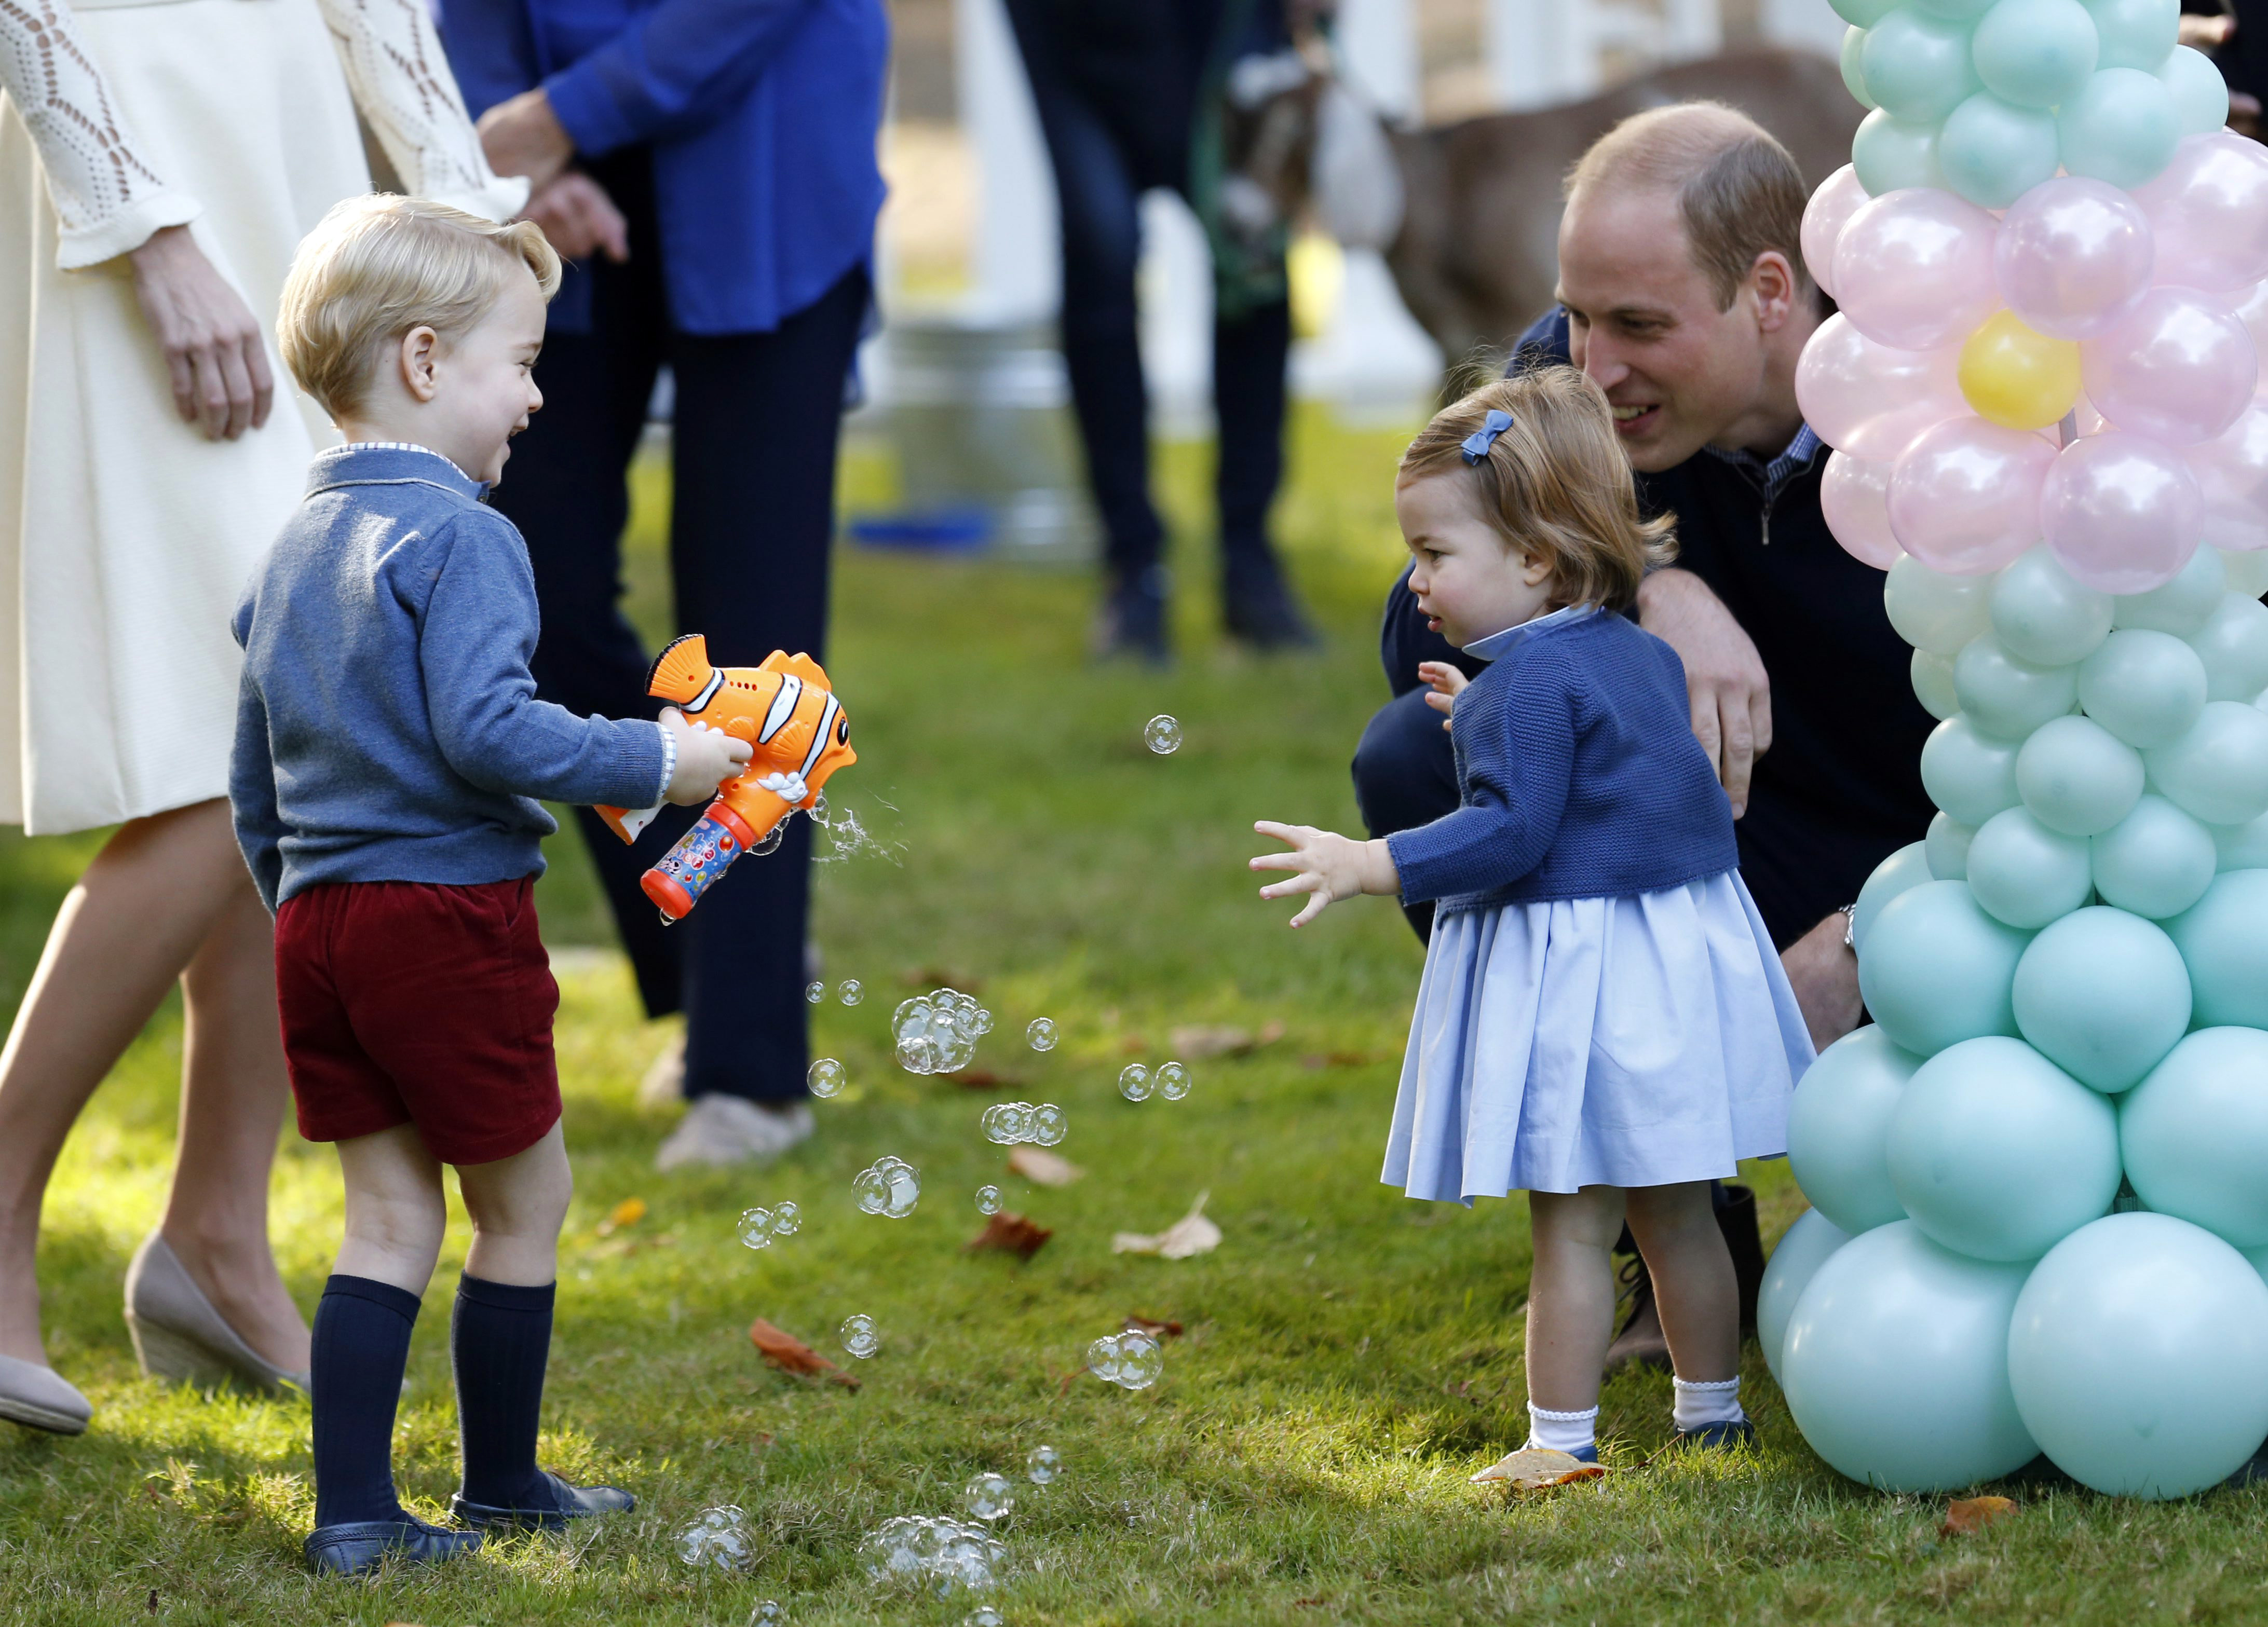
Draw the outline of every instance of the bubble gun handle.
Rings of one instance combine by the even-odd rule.
[[[681,920],[734,861],[755,844],[759,838],[747,823],[720,798],[711,802],[701,818],[641,880],[642,889],[669,921]]]

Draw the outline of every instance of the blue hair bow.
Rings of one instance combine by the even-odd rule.
[[[1486,414],[1483,427],[1467,438],[1462,444],[1462,455],[1468,465],[1477,466],[1488,457],[1497,438],[1514,423],[1513,416],[1508,412],[1491,409]]]

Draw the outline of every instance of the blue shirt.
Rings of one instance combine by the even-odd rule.
[[[1451,731],[1462,806],[1432,823],[1386,837],[1406,902],[1437,900],[1439,914],[1560,899],[1624,896],[1668,888],[1735,869],[1738,858],[1728,802],[1691,729],[1683,666],[1668,646],[1620,615],[1587,609],[1553,614],[1468,647],[1469,653],[1494,659],[1456,699]]]
[[[363,445],[330,449],[313,460],[306,496],[254,574],[232,623],[245,654],[230,790],[238,841],[270,910],[306,887],[325,882],[397,880],[473,885],[541,872],[541,839],[557,827],[535,799],[639,807],[655,802],[674,756],[657,723],[584,718],[536,698],[528,665],[539,632],[534,577],[522,539],[511,522],[479,501],[483,489],[440,454],[413,446]]]
[[[868,261],[884,187],[875,158],[889,48],[883,0],[439,0],[441,27],[450,61],[472,114],[541,84],[578,154],[593,158],[640,144],[650,145],[671,326],[696,335],[767,332],[819,299],[848,272]],[[589,330],[590,278],[571,272],[549,315],[552,328],[567,333]]]

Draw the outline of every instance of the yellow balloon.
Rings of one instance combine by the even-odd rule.
[[[1966,401],[1979,416],[2007,427],[2033,431],[2056,423],[2073,409],[2082,384],[2078,343],[2038,334],[2004,308],[1987,320],[1964,342],[1958,362],[1958,381]]]

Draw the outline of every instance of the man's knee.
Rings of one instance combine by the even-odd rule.
[[[1458,804],[1454,758],[1441,714],[1425,704],[1421,688],[1397,698],[1375,713],[1362,735],[1351,765],[1357,802],[1371,836],[1377,837],[1425,824],[1455,809]]]

